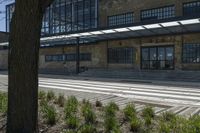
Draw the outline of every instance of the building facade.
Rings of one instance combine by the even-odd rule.
[[[55,2],[47,9],[43,19],[42,38],[52,38],[41,43],[40,56],[40,69],[64,69],[68,71],[75,71],[77,64],[77,59],[79,56],[80,67],[89,69],[92,68],[127,69],[140,70],[170,70],[174,71],[183,70],[200,70],[200,0],[142,0],[113,0],[55,0]],[[14,4],[6,6],[6,28],[9,32],[9,26],[14,8]],[[71,39],[58,39],[69,35],[71,35]],[[79,53],[77,56],[77,43]],[[114,32],[110,29],[115,28]],[[103,32],[105,34],[100,36]],[[80,36],[74,36],[78,34]],[[101,37],[96,37],[98,35]]]

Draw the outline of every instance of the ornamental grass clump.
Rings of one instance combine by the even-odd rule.
[[[6,93],[0,93],[0,113],[1,113],[5,114],[7,111],[8,98]]]
[[[194,132],[199,133],[200,133],[200,115],[196,115],[194,116],[190,118],[189,117],[189,122],[192,133],[196,133]]]
[[[139,132],[141,128],[142,124],[141,120],[139,118],[135,117],[133,118],[131,118],[130,123],[130,130],[133,132]]]
[[[116,133],[120,133],[120,129],[119,124],[116,117],[116,113],[119,109],[117,105],[114,103],[113,102],[109,103],[105,108],[104,121],[104,128],[106,133],[112,133],[112,132]]]
[[[46,99],[46,92],[44,91],[39,91],[38,96],[38,98],[39,100]]]
[[[50,101],[54,99],[55,97],[55,93],[53,91],[49,91],[48,90],[47,95],[46,97],[48,101]]]
[[[176,119],[176,115],[174,113],[170,112],[164,112],[163,114],[162,112],[161,118],[162,120],[168,122],[172,121]]]
[[[56,123],[56,119],[57,115],[56,110],[53,105],[45,104],[42,106],[42,111],[41,109],[43,116],[43,117],[46,121],[46,123],[50,125],[54,125]]]
[[[92,106],[89,102],[88,100],[87,103],[86,101],[84,105],[83,103],[82,110],[81,108],[83,116],[85,120],[85,123],[90,124],[94,124],[96,120],[96,116],[94,110],[93,112]]]
[[[69,117],[72,116],[77,113],[78,107],[78,99],[77,101],[76,97],[72,96],[70,97],[68,97],[67,101],[66,101],[64,109],[66,119],[67,118]]]
[[[102,107],[103,105],[101,101],[97,100],[96,101],[95,105],[96,103],[96,107]]]
[[[64,107],[65,99],[65,98],[63,94],[59,94],[58,99],[57,97],[57,102],[56,102],[60,107]]]
[[[93,124],[85,124],[80,130],[78,133],[97,133],[97,129],[96,128]]]
[[[149,106],[145,107],[142,111],[142,116],[144,120],[144,122],[147,127],[151,126],[153,120],[155,116],[155,113],[152,107],[147,107]]]
[[[79,120],[77,116],[78,106],[78,99],[77,101],[76,97],[72,96],[68,98],[65,104],[64,110],[65,116],[65,121],[67,125],[70,129],[76,129],[79,125]]]
[[[136,110],[134,104],[130,103],[124,108],[123,113],[124,111],[125,120],[129,121],[134,118],[135,118],[137,114],[136,115]]]

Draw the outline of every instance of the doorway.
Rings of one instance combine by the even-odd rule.
[[[152,46],[150,47],[141,47],[141,69],[160,70],[170,70],[174,69],[174,46]]]

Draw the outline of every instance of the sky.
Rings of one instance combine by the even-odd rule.
[[[14,0],[0,0],[0,31],[6,31],[6,27],[5,22],[6,21],[5,18],[6,14],[5,13],[5,6],[8,4],[12,3]],[[4,13],[1,13],[2,12]]]

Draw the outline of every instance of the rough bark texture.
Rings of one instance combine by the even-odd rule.
[[[7,133],[33,133],[38,132],[37,126],[38,102],[37,100],[38,96],[38,63],[39,53],[40,39],[42,19],[45,8],[54,0],[16,0],[15,8],[15,12],[12,19],[10,36],[9,40],[10,44],[9,55],[9,75],[8,98],[8,106],[7,129]]]

